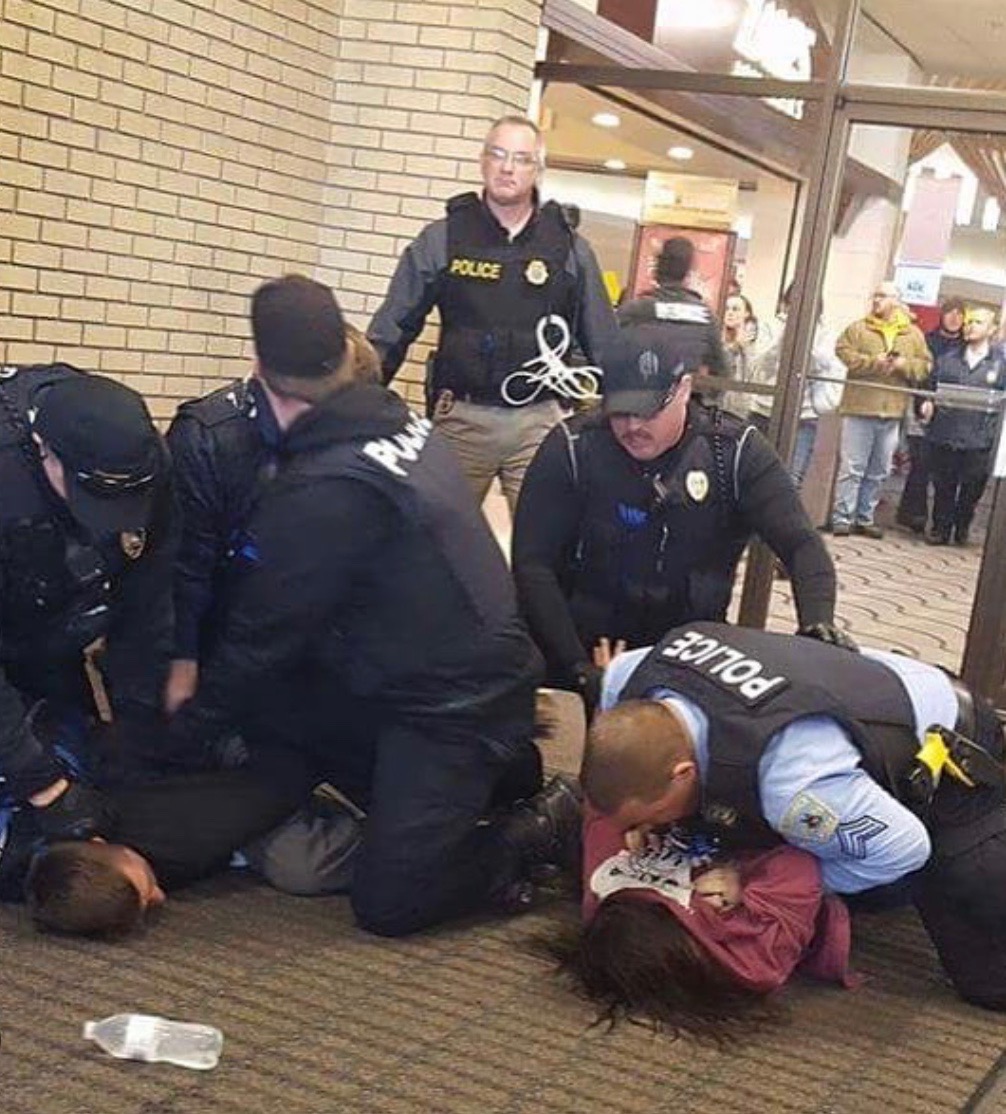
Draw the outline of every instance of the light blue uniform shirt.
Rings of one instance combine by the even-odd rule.
[[[929,836],[922,822],[861,769],[861,755],[843,726],[828,716],[806,716],[790,724],[770,739],[758,767],[761,807],[766,822],[790,844],[805,849],[820,859],[825,887],[837,893],[852,893],[892,882],[924,866],[931,852]],[[863,654],[882,663],[897,674],[911,700],[919,740],[931,724],[953,727],[957,716],[957,700],[948,677],[937,668],[904,656],[866,649]],[[659,694],[683,716],[691,731],[702,781],[708,770],[708,718],[697,704],[667,688]],[[623,687],[650,649],[644,648],[620,654],[605,673],[600,706],[605,711],[617,703]]]

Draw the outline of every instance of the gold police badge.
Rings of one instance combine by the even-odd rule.
[[[136,560],[142,555],[145,549],[147,537],[147,531],[142,529],[134,531],[125,531],[120,534],[120,546],[127,559]]]
[[[709,490],[709,479],[707,473],[701,470],[694,470],[687,473],[685,481],[686,491],[694,502],[701,503],[707,497]]]
[[[537,286],[543,285],[548,281],[549,275],[548,267],[544,261],[540,259],[532,259],[528,264],[525,270],[525,278],[531,284]]]

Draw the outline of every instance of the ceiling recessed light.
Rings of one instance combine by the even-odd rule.
[[[694,158],[694,150],[688,146],[680,145],[669,147],[667,154],[670,158],[681,161],[686,161]]]
[[[592,118],[592,123],[598,126],[606,128],[614,128],[620,126],[620,119],[617,114],[609,112],[598,112]]]
[[[605,160],[604,167],[609,170],[616,171],[624,171],[627,165],[623,160],[615,158]]]

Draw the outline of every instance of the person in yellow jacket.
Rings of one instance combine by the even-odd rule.
[[[836,353],[849,372],[840,412],[843,416],[839,469],[830,526],[837,537],[854,532],[872,538],[881,538],[882,532],[873,519],[882,483],[888,477],[899,434],[899,426],[910,397],[902,388],[924,383],[931,368],[931,357],[923,335],[901,303],[897,286],[891,282],[879,283],[872,297],[870,315],[849,325],[836,342]]]

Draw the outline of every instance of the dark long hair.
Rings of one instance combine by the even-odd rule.
[[[605,899],[588,925],[567,929],[548,941],[542,941],[542,948],[558,962],[560,972],[580,994],[600,1009],[594,1023],[613,1027],[621,1020],[641,1023],[674,1037],[687,1035],[722,1047],[762,1025],[779,1023],[783,1016],[781,1008],[766,996],[745,987],[707,952],[674,915],[656,903],[638,900],[627,892]]]

